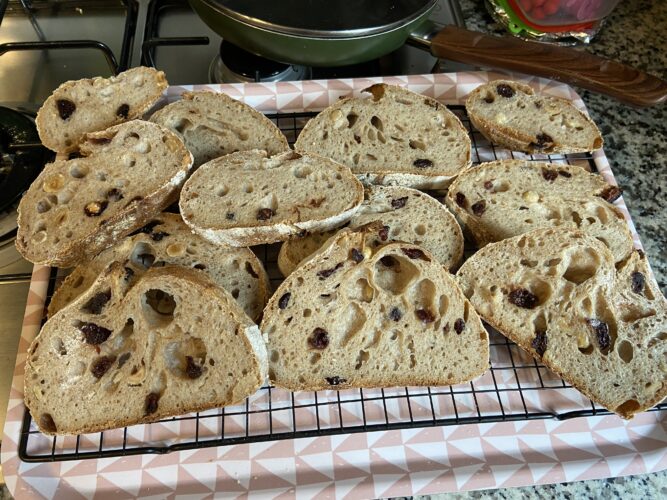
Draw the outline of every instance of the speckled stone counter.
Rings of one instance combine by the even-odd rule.
[[[635,109],[603,96],[578,89],[592,117],[600,128],[605,140],[605,151],[619,184],[623,188],[625,200],[636,226],[662,291],[667,291],[667,104],[653,108]],[[620,3],[595,41],[585,50],[624,62],[667,79],[667,1],[625,0]],[[532,487],[502,489],[458,494],[446,494],[414,498],[438,500],[469,499],[540,499],[544,498],[565,499],[596,499],[619,498],[628,499],[667,498],[667,472],[602,480],[596,480]],[[503,32],[487,13],[483,0],[460,0],[468,29],[496,33]]]
[[[624,198],[638,231],[663,294],[667,292],[667,103],[653,108],[632,108],[610,98],[578,89],[592,117],[598,125],[605,141],[604,149],[617,179],[624,192]],[[594,41],[584,49],[601,56],[618,60],[667,80],[667,2],[651,0],[625,0],[620,3]],[[501,34],[505,29],[496,24],[486,10],[484,0],[459,0],[468,29]]]

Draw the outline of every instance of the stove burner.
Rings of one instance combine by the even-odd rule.
[[[274,82],[300,80],[307,79],[310,74],[310,69],[304,66],[291,65],[267,59],[248,52],[227,41],[222,40],[219,53],[212,62],[209,71],[209,80],[213,83]]]

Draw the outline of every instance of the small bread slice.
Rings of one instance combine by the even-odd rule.
[[[632,236],[622,213],[610,203],[621,195],[620,189],[606,183],[600,175],[593,174],[578,166],[565,165],[521,160],[502,160],[478,165],[461,173],[450,187],[446,200],[447,205],[471,233],[479,246],[511,237],[539,228],[555,226],[577,228],[603,241],[610,249],[616,262],[621,262],[629,256],[633,248]]]
[[[19,205],[17,249],[29,262],[64,267],[71,267],[90,258],[142,226],[174,201],[192,165],[192,157],[178,137],[170,131],[150,122],[136,120],[87,135],[81,146],[82,157],[70,160],[58,160],[46,166],[24,195]]]
[[[252,251],[247,248],[235,248],[226,246],[214,245],[198,236],[194,235],[178,214],[162,213],[152,219],[142,228],[112,247],[102,252],[89,261],[77,266],[54,293],[48,307],[49,316],[53,315],[72,301],[91,286],[98,276],[111,262],[128,260],[137,274],[153,266],[177,265],[204,270],[214,282],[232,294],[248,316],[255,321],[259,320],[270,291],[270,284],[262,263]]]
[[[434,258],[448,270],[455,268],[462,258],[464,242],[461,230],[453,215],[436,199],[422,192],[409,188],[394,186],[374,186],[367,189],[364,201],[360,209],[350,220],[348,227],[354,229],[378,220],[381,224],[381,234],[373,233],[368,234],[367,246],[383,244],[392,241],[401,241],[421,246],[432,254]],[[278,265],[282,275],[287,276],[306,258],[322,246],[336,231],[332,230],[324,233],[315,233],[289,240],[282,244],[278,257]]]
[[[616,271],[613,258],[607,247],[597,239],[578,230],[559,228],[537,230],[484,247],[466,261],[456,275],[462,289],[482,318],[591,399],[624,418],[628,418],[659,403],[667,394],[667,368],[665,364],[667,320],[667,302],[650,279],[645,258],[637,251]]]
[[[151,269],[141,277],[128,272],[122,263],[112,263],[86,292],[47,321],[29,349],[25,370],[25,402],[40,430],[47,434],[81,434],[158,420],[165,417],[238,403],[258,389],[265,381],[267,368],[266,348],[259,329],[243,312],[231,295],[216,285],[201,271],[174,266]],[[98,300],[102,294],[107,301]]]
[[[487,370],[489,365],[489,339],[480,320],[452,277],[429,252],[415,245],[404,243],[393,243],[377,248],[365,246],[367,230],[377,231],[377,223],[356,231],[344,229],[286,279],[271,298],[265,310],[261,328],[268,338],[270,364],[269,375],[275,385],[292,390],[312,390],[363,387],[369,388],[455,384],[473,379]]]
[[[303,155],[290,151],[269,157],[265,151],[254,150],[234,153],[211,161],[198,168],[184,185],[180,198],[180,211],[184,220],[194,231],[213,243],[235,246],[249,246],[282,241],[303,231],[324,231],[343,224],[357,211],[363,199],[363,187],[348,168],[328,159],[314,155]]]
[[[181,99],[157,111],[150,120],[171,130],[181,137],[186,146],[193,155],[195,168],[208,161],[233,152],[260,149],[267,151],[270,156],[289,149],[287,139],[274,123],[261,113],[251,107],[224,94],[205,91],[198,92],[184,92]]]
[[[60,85],[44,103],[38,112],[36,119],[36,124],[41,141],[45,146],[54,151],[63,153],[75,151],[84,138],[86,133],[100,131],[117,124],[140,117],[154,105],[168,85],[164,72],[148,67],[136,67],[109,78],[99,77],[66,82]]]
[[[514,151],[521,151],[527,153],[570,153],[594,151],[603,147],[603,139],[595,123],[568,100],[549,96],[536,95],[531,87],[520,82],[505,80],[496,80],[479,86],[467,97],[465,106],[472,124],[491,142]]]
[[[331,158],[349,167],[366,184],[396,185],[424,189],[437,189],[446,187],[459,171],[471,164],[471,143],[466,130],[456,116],[437,100],[415,93],[398,86],[383,84],[376,84],[363,91],[372,93],[372,98],[349,98],[340,100],[324,110],[306,124],[295,144],[295,150],[320,154]]]

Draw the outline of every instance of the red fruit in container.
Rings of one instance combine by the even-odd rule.
[[[543,6],[544,13],[547,15],[552,15],[559,11],[560,5],[560,0],[547,0]]]
[[[519,0],[520,5],[522,9],[526,12],[530,11],[532,9],[533,5],[533,0]]]
[[[530,13],[531,17],[535,19],[536,20],[542,20],[544,19],[546,15],[544,9],[541,7],[535,7]]]
[[[539,7],[543,5],[547,0],[533,0],[533,7]]]

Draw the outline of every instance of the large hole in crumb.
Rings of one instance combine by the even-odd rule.
[[[160,328],[165,326],[172,322],[174,318],[174,311],[176,306],[176,302],[173,296],[168,293],[158,289],[151,289],[142,295],[142,310],[145,318],[151,327]]]
[[[600,263],[599,257],[597,253],[590,249],[585,249],[579,248],[567,255],[568,261],[567,268],[563,274],[563,278],[576,285],[580,285],[595,275]]]
[[[337,337],[342,338],[341,345],[344,346],[348,344],[359,332],[363,327],[366,321],[366,315],[358,304],[350,302],[337,319],[336,328],[338,331]]]
[[[415,310],[422,309],[428,311],[432,314],[436,312],[436,307],[435,303],[436,299],[436,286],[430,279],[422,279],[411,287],[408,292],[407,295],[409,303],[414,304]]]
[[[149,244],[144,242],[140,242],[135,245],[130,256],[130,260],[132,264],[141,269],[147,269],[152,266],[155,261],[155,252],[153,248]]]
[[[419,270],[406,258],[394,255],[386,255],[376,262],[373,269],[373,281],[375,285],[395,295],[402,294],[406,289],[419,275]]]
[[[618,344],[618,352],[619,356],[625,363],[629,363],[633,359],[634,351],[632,344],[628,340],[624,340]]]
[[[370,285],[366,278],[359,278],[352,284],[348,286],[347,295],[349,300],[365,302],[370,302],[373,300],[375,291]]]
[[[207,356],[207,351],[205,343],[200,339],[195,337],[191,337],[184,340],[171,342],[167,343],[163,350],[163,355],[166,368],[174,375],[180,378],[189,379],[198,378],[205,369],[203,365]]]

